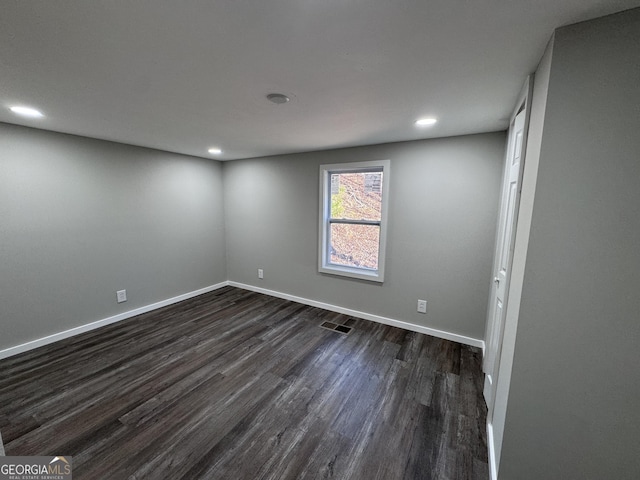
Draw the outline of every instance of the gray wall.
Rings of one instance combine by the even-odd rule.
[[[478,135],[299,154],[226,162],[223,167],[229,280],[238,282],[480,339],[484,332],[505,139],[504,133]],[[374,160],[391,159],[391,184],[387,259],[384,285],[322,274],[317,272],[318,238],[318,177],[320,164]],[[417,314],[416,307],[417,298],[428,300],[428,315]],[[257,280],[257,268],[264,268],[265,279]]]
[[[504,480],[551,479],[637,479],[640,472],[640,300],[640,36],[640,8],[629,12],[557,30],[555,36],[535,198],[520,310],[499,477]]]
[[[204,287],[226,280],[221,171],[219,162],[4,124],[0,124],[0,350]],[[125,304],[116,304],[117,289],[126,289],[129,299]]]

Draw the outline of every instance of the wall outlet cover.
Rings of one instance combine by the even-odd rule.
[[[421,313],[426,313],[427,305],[427,301],[425,300],[418,300],[417,309],[418,312]]]
[[[117,302],[120,303],[126,302],[127,300],[126,290],[120,290],[118,291],[117,292]]]

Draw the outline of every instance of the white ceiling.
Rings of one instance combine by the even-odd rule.
[[[526,75],[534,71],[554,28],[640,5],[640,0],[103,0],[0,0],[0,121],[205,157],[210,145],[223,148],[222,160],[500,130],[504,129]],[[46,116],[40,120],[17,117],[7,107],[18,104],[39,108]],[[412,123],[422,116],[437,116],[439,124],[420,130]],[[292,98],[286,105],[273,105],[264,95],[278,91]]]

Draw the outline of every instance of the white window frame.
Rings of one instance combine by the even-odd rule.
[[[373,161],[320,165],[319,226],[319,247],[318,270],[322,273],[342,276],[383,283],[384,279],[387,227],[390,175],[390,159]],[[331,221],[330,217],[331,207],[331,174],[338,173],[356,173],[377,172],[382,170],[382,204],[381,219],[379,223],[380,229],[378,260],[378,270],[364,268],[339,265],[330,262],[330,233]],[[349,223],[366,224],[371,224],[371,222],[350,221]]]

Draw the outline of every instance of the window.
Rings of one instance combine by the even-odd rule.
[[[387,217],[387,208],[390,160],[370,162],[362,162],[347,164],[324,165],[320,166],[320,217],[319,268],[321,272],[380,282],[384,279],[384,259]]]

